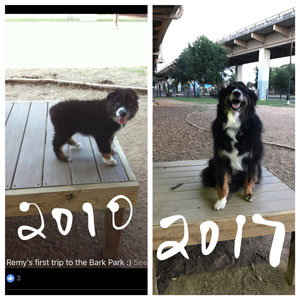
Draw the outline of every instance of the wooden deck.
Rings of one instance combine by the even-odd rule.
[[[138,183],[119,143],[115,137],[114,143],[116,150],[114,157],[118,162],[117,166],[108,166],[102,162],[101,154],[97,148],[96,143],[93,138],[79,135],[74,138],[82,144],[79,149],[73,148],[66,145],[64,150],[73,160],[68,163],[57,160],[52,147],[53,128],[48,111],[56,102],[7,102],[5,120],[6,124],[5,153],[6,164],[5,173],[6,201],[6,217],[38,214],[37,209],[31,209],[26,213],[19,211],[19,203],[23,201],[33,202],[38,205],[43,213],[51,213],[53,208],[61,207],[76,211],[81,211],[83,202],[91,202],[95,210],[105,209],[108,202],[117,195],[123,195],[129,198],[134,206],[137,199]],[[122,208],[128,207],[128,202],[119,200],[120,215],[122,215]],[[110,211],[106,209],[109,224]]]
[[[243,215],[247,218],[243,228],[242,238],[274,234],[275,230],[273,227],[256,224],[252,222],[252,215],[258,213],[268,220],[277,221],[284,223],[286,232],[292,232],[290,244],[290,249],[287,273],[287,278],[290,284],[294,284],[295,260],[295,192],[267,169],[263,167],[261,183],[254,187],[254,191],[255,197],[254,202],[249,203],[244,198],[242,189],[232,195],[224,210],[220,211],[216,211],[213,207],[217,197],[216,189],[203,187],[200,176],[201,171],[207,166],[208,160],[201,160],[199,161],[184,161],[164,162],[154,163],[153,168],[153,246],[154,253],[153,258],[153,294],[158,294],[156,278],[156,266],[157,262],[156,251],[161,243],[168,241],[181,241],[183,237],[183,225],[181,221],[177,222],[165,229],[160,227],[160,220],[174,215],[180,215],[184,216],[188,224],[189,236],[188,245],[192,245],[201,244],[200,224],[208,220],[213,221],[219,226],[219,241],[231,240],[235,239],[237,230],[236,217],[239,215]],[[207,242],[209,242],[211,237],[211,230],[207,235]]]
[[[270,171],[263,167],[261,183],[254,186],[254,190],[255,198],[254,202],[247,202],[244,198],[242,189],[232,195],[224,210],[220,211],[214,211],[213,206],[217,196],[216,189],[203,187],[201,182],[200,173],[207,165],[207,160],[201,160],[199,161],[182,161],[154,163],[153,171],[154,173],[153,178],[154,192],[153,199],[154,203],[153,214],[153,237],[154,249],[157,249],[160,244],[167,240],[176,240],[181,241],[183,232],[182,222],[176,223],[166,229],[160,228],[160,219],[170,216],[179,214],[185,217],[188,223],[190,232],[189,245],[201,243],[201,238],[199,226],[203,221],[210,220],[218,224],[220,232],[219,240],[229,240],[235,238],[237,228],[235,219],[237,215],[244,215],[247,219],[246,224],[244,226],[243,237],[249,237],[261,235],[274,234],[274,229],[267,226],[258,225],[252,222],[252,214],[259,213],[266,219],[283,222],[287,232],[294,231],[295,207],[295,193],[284,183],[277,177],[273,175]],[[173,190],[170,188],[182,184],[182,185]],[[208,233],[208,240],[211,238]]]

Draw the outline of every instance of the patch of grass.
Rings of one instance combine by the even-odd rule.
[[[263,100],[259,100],[257,103],[257,105],[273,106],[276,107],[293,107],[293,108],[295,107],[295,103],[291,103],[290,105],[285,105],[286,102],[285,101],[269,100],[270,101]]]
[[[129,71],[129,72],[141,74],[139,75],[147,75],[147,67],[137,67],[128,69]]]
[[[202,104],[218,104],[218,100],[214,98],[193,98],[173,97],[158,97],[157,100],[162,99],[167,99],[180,101],[197,103]],[[292,103],[288,106],[289,105],[285,105],[285,101],[277,101],[273,100],[269,101],[263,100],[259,100],[257,103],[257,105],[262,105],[279,107],[295,107],[295,103]]]
[[[197,103],[202,104],[217,104],[218,102],[218,100],[214,98],[192,98],[174,97],[158,97],[157,100],[162,99],[167,99],[180,101],[189,102]]]

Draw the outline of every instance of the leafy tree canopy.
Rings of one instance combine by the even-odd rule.
[[[186,48],[182,52],[175,61],[173,67],[169,72],[169,76],[177,81],[184,83],[188,81],[197,81],[200,83],[207,83],[221,85],[223,80],[224,70],[228,65],[227,51],[221,44],[213,42],[203,35],[202,35]]]

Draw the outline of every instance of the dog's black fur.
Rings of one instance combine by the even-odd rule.
[[[262,123],[255,111],[257,97],[254,92],[250,90],[241,82],[236,82],[222,89],[219,94],[219,103],[217,109],[217,116],[212,125],[212,129],[214,144],[214,156],[209,162],[209,166],[203,170],[202,175],[203,182],[205,186],[218,188],[218,200],[222,197],[227,197],[229,187],[232,192],[245,184],[245,196],[248,201],[253,201],[252,185],[260,180],[261,174],[261,168],[260,163],[263,151],[263,146],[261,138],[262,128]],[[240,159],[240,164],[237,165],[242,168],[237,168],[234,160],[236,156],[233,155],[234,151]],[[223,209],[224,207],[215,205],[215,209]],[[231,120],[237,119],[230,123],[230,113],[231,115]],[[228,185],[226,193],[226,181]],[[225,181],[225,176],[229,177]],[[228,124],[233,125],[228,127]],[[251,188],[248,187],[251,183]]]
[[[106,99],[85,101],[72,100],[58,103],[50,109],[51,120],[54,126],[55,134],[53,140],[53,148],[56,155],[59,159],[68,160],[68,158],[62,151],[62,146],[67,143],[78,145],[71,137],[76,133],[80,133],[84,135],[89,135],[94,137],[101,153],[109,156],[112,152],[111,144],[116,131],[123,127],[127,121],[133,118],[138,109],[138,98],[135,92],[131,89],[117,89],[113,92],[109,93]],[[116,114],[119,109],[118,117]]]

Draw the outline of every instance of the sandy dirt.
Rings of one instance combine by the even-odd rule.
[[[21,241],[17,236],[17,228],[22,225],[40,227],[40,220],[38,216],[6,218],[6,257],[13,259],[49,259],[74,260],[78,258],[85,260],[92,258],[101,259],[101,250],[103,238],[102,234],[104,217],[103,211],[96,211],[95,218],[96,238],[90,237],[87,226],[87,215],[83,212],[73,213],[74,220],[71,232],[65,237],[59,234],[55,221],[51,215],[45,215],[45,233],[47,240],[37,237],[28,241]],[[139,111],[133,120],[127,124],[125,129],[117,135],[120,143],[133,170],[140,184],[137,204],[134,210],[133,217],[129,225],[122,231],[119,257],[124,259],[138,262],[138,267],[146,267],[147,263],[147,96],[141,96],[139,102]],[[103,69],[24,69],[6,70],[6,77],[51,78],[89,82],[105,83],[121,85],[146,87],[147,77],[147,71],[145,67],[127,69],[123,68]],[[79,99],[83,100],[104,98],[108,93],[85,89],[60,87],[49,84],[42,86],[38,85],[18,84],[14,85],[8,84],[6,88],[6,101],[35,101]],[[124,221],[129,213],[125,213]]]
[[[186,247],[190,259],[186,260],[181,254],[177,255],[165,261],[159,262],[157,268],[157,280],[159,292],[163,294],[200,294],[204,295],[215,294],[294,294],[294,287],[289,286],[285,277],[287,260],[288,260],[290,234],[286,234],[285,242],[279,267],[273,269],[269,264],[269,253],[273,236],[260,237],[243,239],[240,258],[236,260],[233,254],[233,241],[219,242],[215,250],[208,256],[201,255],[201,245]],[[153,161],[165,161],[207,159],[211,158],[213,143],[210,127],[216,115],[216,105],[198,105],[194,103],[185,103],[174,100],[162,100],[155,98],[153,110]],[[264,124],[263,141],[282,144],[294,147],[295,135],[295,109],[286,107],[279,108],[277,107],[257,106],[257,112]],[[274,172],[293,189],[295,189],[295,155],[294,150],[275,146],[265,145],[264,150],[263,164]],[[186,120],[187,118],[191,123],[201,128],[195,127],[189,124]]]

